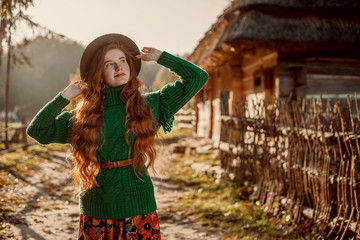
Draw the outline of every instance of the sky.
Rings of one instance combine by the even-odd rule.
[[[205,34],[217,20],[218,16],[222,14],[223,10],[231,4],[231,0],[100,0],[34,0],[34,7],[29,7],[26,13],[36,22],[85,46],[98,36],[108,33],[120,33],[126,35],[136,42],[140,49],[145,46],[154,47],[160,50],[167,51],[173,54],[181,54],[191,53]]]

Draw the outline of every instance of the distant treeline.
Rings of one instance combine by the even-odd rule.
[[[29,57],[31,65],[23,64],[12,64],[10,77],[9,108],[11,112],[15,107],[20,109],[21,113],[26,113],[30,117],[34,114],[68,84],[70,74],[75,73],[83,50],[83,47],[76,43],[68,41],[51,40],[40,37],[33,41],[27,46],[21,49],[13,49],[19,55],[22,53]],[[2,63],[0,71],[0,82],[1,86],[0,93],[0,109],[3,110],[5,103],[5,90],[6,68],[7,62],[6,55],[2,55]]]

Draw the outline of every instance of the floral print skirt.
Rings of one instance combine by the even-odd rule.
[[[123,219],[104,219],[96,218],[84,215],[80,215],[80,220],[79,233],[78,240],[161,240],[159,221],[158,216],[156,211],[152,213],[140,215]]]

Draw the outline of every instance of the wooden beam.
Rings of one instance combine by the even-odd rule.
[[[314,64],[308,63],[304,64],[298,63],[288,63],[288,67],[293,68],[301,68],[303,67],[307,69],[307,72],[312,73],[334,74],[339,75],[349,75],[360,76],[360,65],[358,66],[341,66],[333,64],[320,64],[318,63]]]
[[[7,153],[16,151],[18,148],[22,148],[34,145],[37,145],[34,143],[30,143],[32,144],[26,143],[28,144],[20,144],[14,147],[0,151],[0,155],[6,154]]]

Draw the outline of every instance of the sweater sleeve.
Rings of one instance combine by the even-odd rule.
[[[65,111],[61,111],[71,102],[65,98],[59,93],[37,113],[30,123],[26,131],[29,136],[33,138],[39,143],[44,145],[52,143],[70,143],[71,139],[71,131],[72,125],[70,119],[73,115],[73,111],[71,112]]]
[[[190,62],[178,57],[172,55],[164,51],[158,61],[159,64],[167,68],[178,76],[179,80],[174,83],[166,84],[159,92],[159,119],[160,123],[163,127],[165,133],[170,132],[172,128],[174,119],[174,115],[204,86],[208,79],[208,74],[203,70]]]

